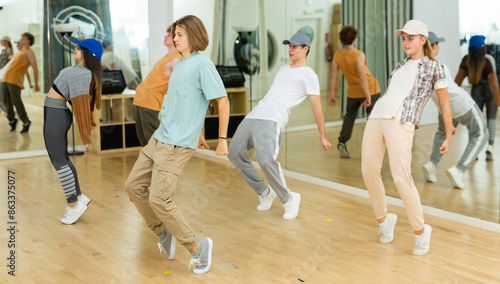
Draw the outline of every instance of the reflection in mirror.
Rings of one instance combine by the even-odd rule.
[[[149,73],[148,20],[148,7],[143,2],[110,0],[103,3],[94,0],[84,1],[63,1],[25,0],[23,1],[9,1],[0,12],[0,36],[10,36],[13,42],[19,40],[22,33],[28,31],[34,35],[35,43],[31,48],[36,55],[40,81],[41,92],[35,92],[29,86],[28,80],[24,79],[24,88],[21,96],[25,104],[30,119],[33,123],[28,133],[21,135],[18,131],[10,132],[10,127],[4,120],[0,125],[0,131],[2,138],[0,145],[0,153],[23,151],[34,151],[42,153],[45,148],[42,131],[43,123],[43,103],[47,92],[58,73],[65,66],[73,65],[72,53],[75,46],[73,39],[91,37],[101,41],[105,38],[111,39],[113,43],[113,52],[120,61],[124,75],[133,74],[130,85],[132,88],[139,83],[142,75]],[[58,23],[75,24],[79,26],[78,30],[64,37],[66,49],[65,56],[62,55],[62,36],[51,28],[52,24]],[[77,145],[82,145],[79,135],[75,135]],[[30,77],[33,81],[33,72],[29,69]],[[69,145],[73,144],[69,133]]]
[[[466,16],[473,22],[474,16],[459,14],[458,6],[465,0],[453,0],[454,5],[440,6],[430,10],[426,6],[439,4],[435,1],[428,0],[410,1],[364,1],[360,0],[340,1],[327,0],[303,1],[220,1],[226,4],[226,15],[224,19],[225,41],[219,45],[219,50],[225,50],[224,65],[237,65],[231,56],[237,34],[231,26],[238,25],[252,25],[263,26],[260,17],[265,19],[266,28],[277,41],[276,65],[265,70],[260,69],[253,79],[252,106],[265,95],[279,67],[289,62],[286,47],[280,47],[282,41],[304,26],[311,27],[314,33],[313,46],[307,60],[309,65],[313,66],[320,79],[324,111],[327,125],[327,138],[335,143],[340,133],[341,120],[345,109],[344,99],[347,90],[338,84],[337,98],[338,102],[336,108],[328,105],[330,67],[332,54],[341,47],[336,36],[342,27],[347,24],[355,25],[360,31],[355,47],[365,53],[369,70],[379,82],[382,95],[386,88],[388,78],[396,63],[405,57],[400,41],[392,35],[395,30],[402,27],[407,20],[413,17],[422,19],[431,29],[450,38],[442,45],[448,52],[441,52],[438,58],[449,65],[454,77],[458,68],[459,60],[465,53],[457,54],[459,39],[465,35],[457,30],[458,23],[467,23]],[[424,112],[424,122],[416,132],[413,146],[412,175],[424,205],[430,206],[497,223],[499,222],[499,173],[495,169],[498,165],[497,153],[493,162],[486,162],[484,150],[463,179],[469,185],[464,189],[453,188],[445,171],[456,164],[468,141],[467,128],[457,126],[457,134],[453,136],[450,152],[443,157],[437,175],[438,181],[434,183],[426,182],[421,167],[429,161],[434,138],[437,128],[437,109],[431,101],[426,106],[434,107],[434,111]],[[361,189],[366,189],[361,176],[361,144],[365,124],[364,113],[359,114],[349,142],[350,159],[340,159],[338,150],[334,148],[325,152],[319,145],[310,103],[304,102],[292,112],[282,143],[278,160],[286,169]],[[386,195],[400,197],[389,171],[390,166],[387,157],[383,164],[382,177],[386,187]],[[494,37],[498,32],[490,30],[491,42],[498,45]],[[447,21],[456,25],[445,26],[441,24],[443,17]],[[348,15],[355,15],[356,20],[348,21]],[[245,87],[249,87],[248,73]],[[438,12],[444,10],[449,11],[444,15]],[[325,42],[326,32],[330,36]]]

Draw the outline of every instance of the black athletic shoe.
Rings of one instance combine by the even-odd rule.
[[[31,121],[28,121],[28,125],[24,125],[23,123],[23,127],[20,133],[24,133],[28,132],[31,124]]]
[[[9,124],[11,127],[10,132],[11,130],[11,132],[16,130],[18,119],[14,119],[11,123],[10,121]]]
[[[338,151],[339,149],[340,157],[343,158],[350,158],[350,155],[344,142],[339,142],[337,146]]]

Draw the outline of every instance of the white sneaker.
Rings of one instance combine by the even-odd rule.
[[[88,205],[91,201],[92,200],[83,194],[81,194],[78,198],[78,202],[81,203],[82,203],[82,205],[88,206]]]
[[[486,152],[486,160],[489,161],[493,161],[493,145],[488,145]]]
[[[430,245],[430,241],[432,230],[431,226],[426,224],[424,226],[424,233],[421,235],[415,235],[415,246],[412,251],[413,255],[424,255],[428,253],[429,251]]]
[[[166,234],[166,238],[161,242],[159,241],[157,244],[161,255],[162,250],[164,250],[168,256],[169,260],[173,260],[175,255],[175,247],[176,239],[166,227],[164,225],[164,229]]]
[[[394,233],[394,229],[397,222],[397,215],[393,213],[388,213],[386,217],[386,220],[384,221],[385,225],[381,225],[384,223],[379,224],[379,231],[382,235],[379,240],[379,242],[384,244],[392,242]]]
[[[66,207],[66,211],[63,218],[61,218],[61,222],[64,224],[70,225],[76,222],[83,214],[86,210],[87,210],[88,206],[83,204],[83,203],[78,202],[76,206],[71,208],[72,207]]]
[[[464,184],[462,179],[463,177],[463,172],[458,169],[455,166],[450,168],[446,171],[446,173],[450,181],[454,187],[462,189],[465,188],[465,184]]]
[[[434,182],[433,183],[437,182],[436,172],[437,168],[430,160],[429,162],[423,165],[422,168],[424,175],[425,179],[430,182]]]
[[[270,192],[269,193],[267,196],[263,197],[260,195],[259,194],[259,199],[260,203],[257,207],[257,210],[260,211],[265,211],[270,209],[274,200],[277,196],[277,195],[274,191],[269,185],[268,187]]]
[[[300,203],[301,199],[301,195],[298,193],[294,192],[290,192],[292,199],[287,202],[283,204],[285,211],[284,216],[283,214],[283,219],[294,219],[298,216]]]

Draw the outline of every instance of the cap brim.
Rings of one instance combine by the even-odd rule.
[[[288,40],[284,40],[282,43],[285,45],[290,44],[288,43],[292,43]]]
[[[424,35],[418,32],[408,30],[400,29],[394,32],[394,36],[398,37],[402,35],[403,32],[408,34],[411,35],[422,35],[428,37],[428,35]]]

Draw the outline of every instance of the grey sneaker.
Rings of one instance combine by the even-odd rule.
[[[175,256],[175,245],[176,241],[175,237],[171,234],[169,230],[164,225],[164,229],[166,233],[166,235],[165,239],[161,242],[159,241],[157,244],[161,255],[162,250],[164,250],[168,256],[169,260],[173,260]]]
[[[339,149],[340,157],[343,158],[350,158],[350,155],[348,151],[345,143],[343,142],[339,142],[337,146],[338,151]]]
[[[283,204],[285,211],[284,216],[283,214],[283,219],[294,219],[298,216],[301,198],[301,194],[294,192],[290,192],[292,198],[293,199]]]
[[[412,251],[413,255],[424,255],[428,253],[429,251],[430,245],[430,241],[432,230],[431,226],[426,224],[424,226],[424,233],[421,235],[415,235],[415,246]]]
[[[72,208],[66,206],[66,210],[64,215],[61,219],[61,223],[68,225],[70,225],[76,222],[83,214],[87,209],[89,207],[81,202],[78,202],[76,206]]]
[[[463,172],[454,166],[448,169],[447,169],[446,173],[450,181],[454,187],[462,189],[465,188],[465,185],[463,181]]]
[[[200,257],[192,257],[191,261],[190,262],[188,270],[189,270],[192,264],[195,263],[196,265],[192,271],[196,274],[203,274],[209,271],[210,267],[211,267],[212,257],[213,242],[211,238],[202,238],[204,239],[199,239],[199,241],[203,250],[199,256]]]
[[[434,182],[433,183],[437,182],[436,172],[437,168],[436,167],[433,163],[429,161],[429,162],[423,165],[422,168],[424,175],[425,179],[430,182]]]
[[[387,223],[383,226],[382,224],[379,224],[379,233],[383,235],[379,238],[379,242],[384,244],[392,242],[394,234],[394,229],[397,222],[397,215],[393,213],[388,213],[386,217],[386,219]]]
[[[264,197],[263,197],[259,195],[259,199],[260,203],[257,207],[257,210],[260,211],[265,211],[270,209],[274,200],[275,199],[277,195],[274,191],[269,185],[268,187],[270,191],[268,195]]]

